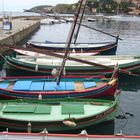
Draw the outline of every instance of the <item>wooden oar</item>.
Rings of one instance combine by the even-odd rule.
[[[86,64],[99,67],[104,68],[110,70],[112,70],[113,72],[114,68],[112,68],[112,67],[101,64],[95,63],[96,62],[91,62],[86,60],[82,60],[77,58],[75,58],[68,56],[67,59],[70,60]],[[31,51],[44,54],[47,55],[56,57],[61,58],[63,58],[63,55],[58,54],[51,52],[38,49],[32,48],[23,48],[22,46],[23,51],[24,50]],[[138,76],[138,75],[128,71],[127,70],[119,69],[119,72],[130,75],[134,76]],[[2,47],[6,47],[13,50],[13,49],[17,49],[22,48],[20,47],[8,45]]]

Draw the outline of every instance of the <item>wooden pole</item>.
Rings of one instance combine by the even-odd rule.
[[[75,15],[74,23],[72,25],[68,39],[68,43],[65,51],[62,63],[57,77],[56,80],[57,85],[59,85],[63,71],[65,65],[68,55],[70,46],[73,38],[76,27],[76,24],[78,20],[80,14],[81,8],[83,4],[86,0],[84,1],[85,0],[81,0],[79,6],[79,7]]]
[[[86,7],[87,3],[87,0],[86,0],[84,4],[83,10],[81,16],[80,20],[79,21],[79,22],[75,36],[74,43],[75,44],[77,40],[79,33],[81,25],[83,18]]]

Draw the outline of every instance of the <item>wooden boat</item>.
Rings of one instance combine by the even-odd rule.
[[[49,75],[54,71],[60,66],[62,60],[59,58],[51,57],[47,56],[33,57],[29,56],[17,55],[15,59],[15,57],[7,57],[7,59],[5,67],[7,69],[12,69],[15,71],[33,72],[31,73],[35,75],[41,74],[39,75]],[[136,73],[140,73],[140,57],[138,56],[129,56],[125,55],[107,56],[82,56],[78,55],[80,56],[75,56],[75,58],[81,58],[82,60],[86,60],[91,62],[107,66],[112,68],[118,63],[120,69],[125,70]],[[107,74],[112,73],[113,70],[98,66],[92,66],[87,64],[83,64],[79,62],[76,62],[68,60],[65,66],[65,73],[68,75],[79,75],[84,74],[88,75],[99,74]]]
[[[48,139],[57,140],[61,139],[62,140],[84,140],[82,139],[91,140],[111,140],[109,139],[114,140],[112,139],[117,140],[115,139],[120,140],[140,140],[140,136],[125,135],[121,134],[111,135],[91,135],[81,133],[85,131],[83,131],[79,134],[57,134],[41,133],[23,133],[7,132],[1,132],[0,135],[0,139],[5,140],[10,140],[12,139],[17,140],[21,139],[19,140],[43,140]]]
[[[20,48],[16,48],[12,50],[16,51],[15,52],[20,54],[30,56],[37,57],[42,56],[46,56],[47,55],[43,54],[31,51],[24,49],[26,48],[21,49],[23,48],[18,49]],[[87,53],[78,53],[72,52],[71,51],[70,56],[86,56],[91,55],[91,56],[99,54],[99,52],[95,52],[94,54],[94,52],[90,53],[91,52]],[[65,53],[57,53],[62,55]]]
[[[44,99],[49,98],[70,98],[68,97],[77,98],[93,98],[112,97],[117,89],[118,81],[117,71],[115,71],[112,77],[113,78],[107,78],[104,76],[62,76],[62,79],[59,85],[57,85],[55,76],[26,76],[6,77],[2,77],[0,80],[0,97],[3,98],[29,98],[36,99],[40,98]]]
[[[110,100],[85,99],[60,99],[38,100],[8,100],[0,101],[0,126],[15,130],[21,131],[25,132],[30,129],[33,132],[39,132],[44,130],[42,129],[45,129],[49,132],[54,132],[69,131],[78,129],[82,129],[89,126],[100,123],[109,121],[114,119],[117,111],[117,107],[119,99],[120,92],[116,92],[116,96],[114,101]]]
[[[116,54],[117,47],[118,43],[118,37],[115,42],[110,42],[94,43],[78,43],[74,44],[72,43],[70,48],[70,52],[87,52],[85,53],[91,52],[89,53],[94,52],[98,52],[102,55],[112,55]],[[31,41],[33,42],[28,42],[26,45],[26,47],[41,49],[42,49],[54,52],[64,52],[64,51],[66,44],[67,43],[61,42],[52,42],[48,41],[44,42],[35,42]]]

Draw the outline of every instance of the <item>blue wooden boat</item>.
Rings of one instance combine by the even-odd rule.
[[[118,86],[118,83],[117,70],[116,73],[111,79],[109,77],[109,79],[104,76],[63,76],[59,85],[57,85],[56,80],[54,76],[26,76],[6,77],[2,77],[0,80],[0,97],[3,98],[29,98],[36,99],[40,98],[44,99],[49,98],[66,98],[70,97],[75,98],[99,98],[111,96],[112,98]]]

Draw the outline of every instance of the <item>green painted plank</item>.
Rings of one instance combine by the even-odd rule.
[[[36,107],[34,114],[50,114],[51,112],[51,106],[46,106],[40,105]]]
[[[62,104],[62,114],[84,114],[84,105],[82,104]]]
[[[3,106],[2,104],[0,107],[0,111],[3,107]]]
[[[36,106],[34,105],[8,105],[4,108],[3,113],[34,113]]]

